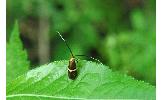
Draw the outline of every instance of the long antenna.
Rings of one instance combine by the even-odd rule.
[[[74,55],[76,56],[80,56],[90,58],[102,64],[101,61],[95,58],[87,56],[88,55]]]
[[[68,44],[65,39],[64,39],[60,33],[61,32],[56,31],[59,35],[63,41],[64,41],[70,52],[73,58],[74,56],[71,49],[70,48]]]

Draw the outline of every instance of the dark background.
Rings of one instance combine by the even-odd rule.
[[[56,32],[59,31],[67,41],[71,48],[74,54],[82,54],[86,55],[91,56],[100,60],[104,64],[110,67],[114,71],[118,71],[132,76],[139,80],[143,80],[151,84],[155,85],[156,83],[156,37],[156,0],[7,0],[7,42],[11,33],[15,21],[18,20],[19,24],[20,32],[20,36],[23,43],[26,50],[27,48],[28,57],[30,61],[31,68],[42,64],[51,62],[57,60],[69,59],[70,55],[69,51],[65,45]],[[80,58],[83,59],[88,59],[86,58]]]

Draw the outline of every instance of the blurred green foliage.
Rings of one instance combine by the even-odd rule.
[[[50,48],[42,52],[46,54],[49,59],[45,59],[44,63],[45,62],[49,62],[55,60],[65,59],[69,59],[69,52],[67,48],[56,32],[59,31],[68,42],[74,54],[83,54],[87,55],[92,56],[101,60],[105,64],[111,67],[113,70],[128,74],[138,79],[143,80],[152,84],[156,84],[155,70],[156,66],[155,61],[156,63],[156,24],[155,26],[156,14],[155,12],[156,8],[156,0],[90,0],[74,0],[76,1],[68,0],[7,0],[7,39],[9,39],[11,30],[14,22],[17,18],[19,20],[21,37],[24,45],[28,52],[29,58],[31,61],[32,66],[39,65],[41,56],[39,52],[40,48],[42,50],[41,44],[43,43],[44,48]],[[42,32],[49,36],[42,36]],[[40,37],[44,37],[43,39]]]

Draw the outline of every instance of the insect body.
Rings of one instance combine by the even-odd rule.
[[[68,74],[69,78],[73,80],[76,79],[77,75],[76,61],[76,60],[75,56],[82,56],[90,58],[102,64],[99,60],[92,57],[89,57],[85,55],[77,55],[74,56],[71,49],[70,48],[66,41],[59,32],[57,32],[63,41],[64,41],[70,52],[72,57],[70,58],[68,68]]]
[[[68,71],[68,75],[70,79],[74,80],[75,79],[77,75],[77,71],[76,66],[75,58],[72,57],[69,62]]]
[[[69,78],[73,80],[76,79],[77,75],[76,61],[76,60],[72,52],[72,51],[69,46],[65,40],[59,32],[57,32],[63,41],[64,41],[70,52],[72,57],[70,58],[68,68],[68,74]]]

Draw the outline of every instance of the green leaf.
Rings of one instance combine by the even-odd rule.
[[[52,63],[44,65],[32,70],[21,76],[7,85],[7,99],[10,100],[41,100],[62,99],[75,99],[73,100],[80,99],[127,99],[142,99],[151,100],[156,98],[155,95],[155,87],[146,83],[142,81],[138,81],[133,78],[129,76],[120,74],[116,72],[112,72],[107,66],[88,61],[80,60],[79,60],[77,64],[78,76],[75,80],[71,80],[68,78],[67,71],[68,62],[67,60],[65,61],[56,61]]]
[[[29,61],[27,59],[27,54],[25,50],[23,50],[23,46],[20,39],[19,34],[18,23],[16,20],[14,27],[14,28],[11,34],[9,41],[9,43],[7,43],[7,61],[6,59],[7,67],[7,83],[12,80],[19,76],[20,75],[28,71],[29,63]]]

